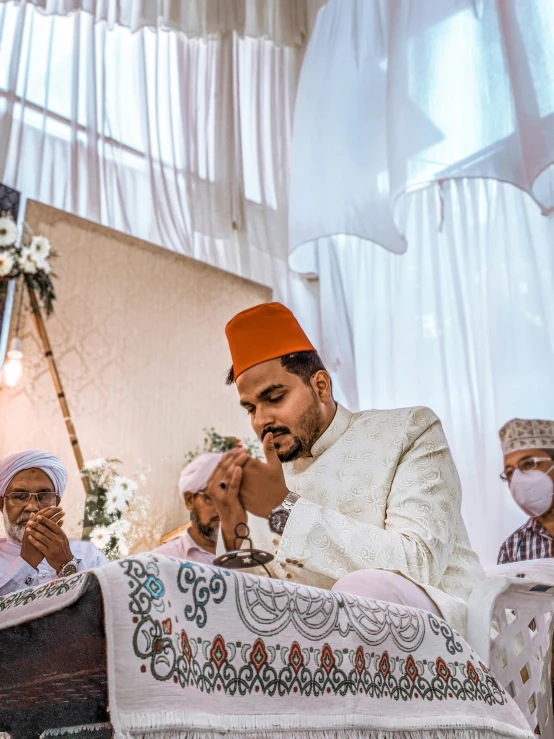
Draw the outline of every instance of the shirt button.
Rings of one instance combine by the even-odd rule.
[[[287,579],[291,579],[292,575],[289,573],[287,573],[286,576]]]

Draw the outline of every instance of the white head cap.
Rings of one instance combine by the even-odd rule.
[[[203,453],[186,466],[182,471],[179,480],[179,491],[182,497],[187,492],[195,494],[206,489],[207,483],[211,475],[219,463],[223,455],[219,453]]]
[[[502,427],[499,432],[503,454],[506,455],[513,452],[531,448],[549,450],[554,449],[554,421],[550,420],[537,420],[517,419],[511,420]]]
[[[62,497],[67,481],[67,473],[65,467],[59,458],[51,454],[43,452],[37,449],[32,449],[12,454],[6,457],[0,461],[0,497],[4,497],[10,483],[17,474],[25,470],[32,469],[41,469],[50,479],[58,496]]]

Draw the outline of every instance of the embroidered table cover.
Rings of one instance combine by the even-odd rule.
[[[207,739],[213,737],[290,737],[398,739],[531,739],[532,735],[521,712],[475,653],[446,623],[427,612],[357,597],[153,555],[142,555],[118,561],[84,576],[97,576],[103,593],[107,643],[110,716],[116,739],[133,737],[159,739]],[[33,591],[0,599],[0,628],[44,613],[79,596],[83,574],[54,584],[33,599]]]

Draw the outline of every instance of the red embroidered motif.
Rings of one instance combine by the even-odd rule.
[[[292,667],[296,675],[304,664],[304,660],[300,646],[298,642],[294,641],[291,646],[288,658],[288,662]]]
[[[222,636],[218,634],[214,639],[210,653],[210,658],[216,665],[218,672],[227,659],[228,655],[225,645],[225,642]]]

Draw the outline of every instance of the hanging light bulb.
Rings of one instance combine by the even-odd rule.
[[[3,375],[4,383],[7,387],[14,388],[18,383],[22,375],[23,369],[23,365],[22,361],[23,357],[22,344],[19,337],[14,337],[10,343],[10,348],[7,354],[8,358],[3,368]]]

